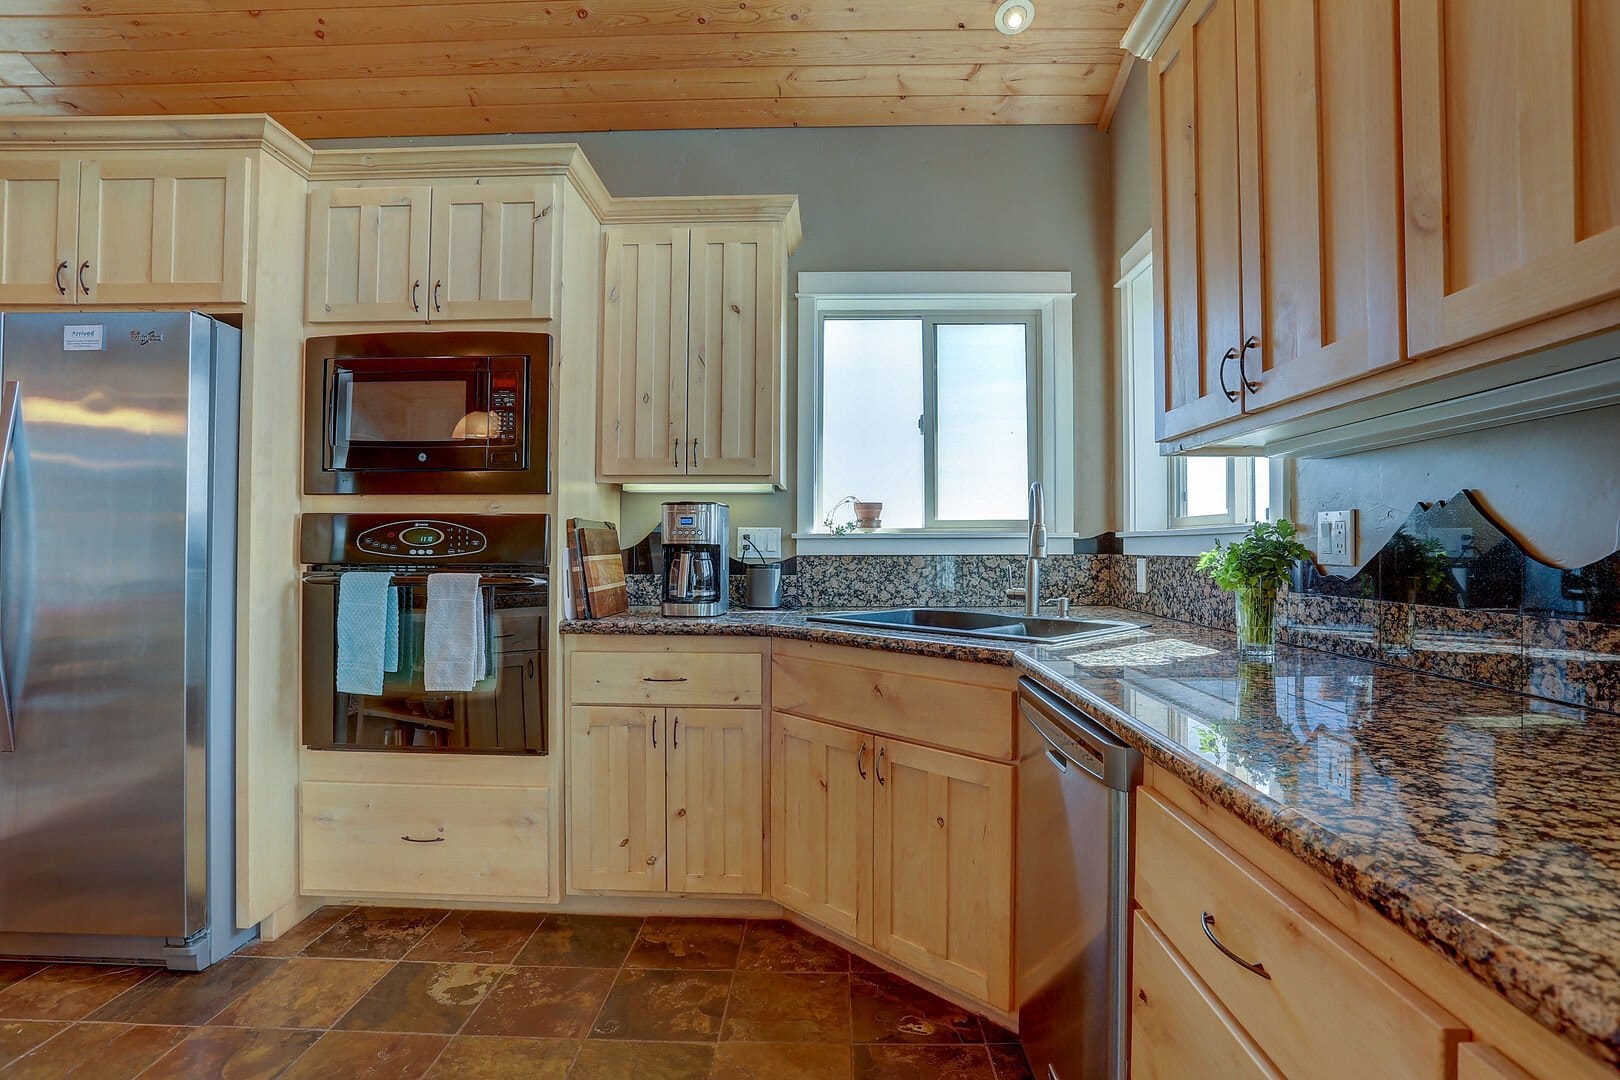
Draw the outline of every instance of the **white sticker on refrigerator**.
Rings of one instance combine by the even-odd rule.
[[[104,347],[104,326],[100,324],[91,325],[65,325],[63,331],[63,347],[65,351],[102,351]]]

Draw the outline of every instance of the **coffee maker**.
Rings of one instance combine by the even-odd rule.
[[[703,502],[675,502],[662,504],[662,537],[663,557],[662,614],[666,616],[716,616],[729,610],[729,571],[727,545],[729,529],[729,508],[726,504]]]

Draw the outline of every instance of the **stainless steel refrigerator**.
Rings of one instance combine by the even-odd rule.
[[[198,313],[84,311],[0,315],[0,799],[0,955],[146,961],[186,970],[206,967],[252,935],[234,927],[234,646],[237,438],[240,330]]]

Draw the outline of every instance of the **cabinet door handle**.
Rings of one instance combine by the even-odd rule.
[[[679,730],[680,720],[678,716],[674,719],[672,730],[672,735],[671,748],[675,750],[679,750]]]
[[[434,844],[444,842],[446,838],[441,836],[427,839],[416,838],[408,835],[401,835],[401,840],[412,843],[421,844]]]
[[[1260,389],[1260,384],[1249,379],[1246,373],[1246,355],[1249,350],[1259,348],[1259,339],[1251,334],[1244,342],[1238,357],[1240,380],[1245,390],[1250,394],[1256,394]]]
[[[673,456],[672,465],[678,469],[680,465],[679,451],[681,447],[681,439],[678,437],[673,440],[673,448],[672,452]]]
[[[886,779],[883,774],[881,767],[886,754],[886,747],[879,747],[875,765],[875,773],[877,780],[880,785],[886,785]]]
[[[856,762],[858,773],[862,780],[866,780],[868,775],[864,768],[863,761],[867,748],[863,740],[858,747]]]
[[[691,468],[696,469],[701,468],[701,459],[699,451],[699,441],[698,437],[693,437],[691,441]]]
[[[55,276],[55,285],[58,290],[60,295],[66,296],[68,291],[62,276],[64,272],[68,269],[70,265],[68,261],[63,261],[56,267]]]
[[[82,293],[87,296],[91,295],[91,291],[85,280],[85,275],[90,267],[91,263],[87,260],[79,265],[77,276],[79,286]]]
[[[1226,369],[1229,362],[1239,356],[1239,350],[1234,347],[1227,350],[1223,355],[1220,363],[1218,376],[1222,392],[1229,402],[1237,402],[1239,395],[1239,391],[1229,388],[1226,379]]]
[[[413,281],[411,293],[411,300],[413,311],[420,312],[420,307],[418,297],[421,284],[420,278]]]
[[[658,717],[656,716],[652,719],[651,726],[651,744],[653,748],[657,749],[657,739]]]
[[[1223,944],[1216,936],[1213,929],[1215,921],[1214,916],[1207,912],[1202,912],[1201,923],[1204,934],[1213,945],[1225,956],[1243,968],[1268,980],[1272,978],[1261,963],[1246,961]]]
[[[442,280],[435,280],[433,288],[432,299],[435,312],[442,312],[442,307],[440,301],[440,292],[442,285]]]

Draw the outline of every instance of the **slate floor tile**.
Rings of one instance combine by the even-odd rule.
[[[565,1038],[580,1038],[586,1035],[613,983],[614,973],[608,969],[515,967],[507,970],[475,1011],[463,1030],[464,1034]]]
[[[505,969],[494,965],[420,963],[407,961],[397,964],[361,997],[336,1026],[341,1029],[454,1035],[481,1004]]]
[[[696,971],[638,970],[627,968],[620,972],[590,1032],[592,1038],[640,1041],[714,1041],[718,1035],[732,977],[730,972]]]
[[[520,965],[532,965],[619,968],[636,940],[643,921],[639,918],[580,915],[548,915],[513,961]]]

